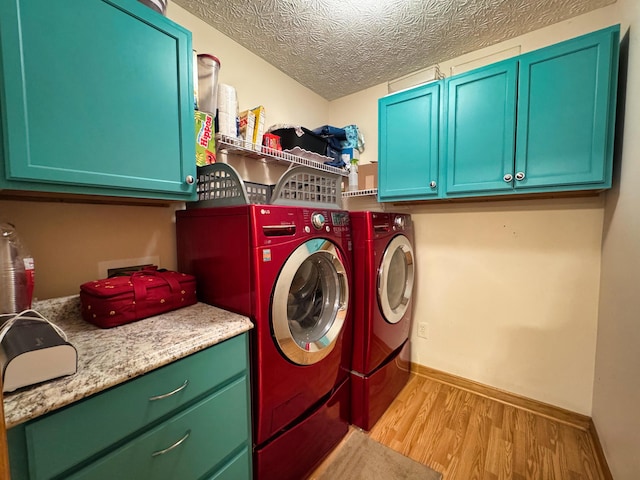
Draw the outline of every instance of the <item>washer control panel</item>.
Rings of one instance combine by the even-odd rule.
[[[312,214],[311,218],[311,222],[313,226],[316,230],[320,230],[321,229],[325,226],[326,222],[326,220],[325,216],[321,213],[316,212]]]
[[[302,209],[302,219],[303,225],[302,230],[307,234],[335,234],[341,236],[350,235],[350,217],[348,211],[339,211],[327,209]]]

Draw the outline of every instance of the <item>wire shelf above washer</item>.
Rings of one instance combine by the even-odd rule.
[[[217,147],[221,152],[232,153],[264,161],[277,161],[292,164],[305,166],[326,172],[343,176],[348,176],[348,171],[307,158],[290,153],[273,149],[268,147],[256,145],[237,138],[220,135],[216,136]],[[324,157],[314,154],[316,156],[326,158],[328,162],[334,159],[328,157]]]
[[[376,188],[372,188],[374,189],[359,190],[353,191],[348,191],[342,192],[342,197],[345,198],[350,197],[371,196],[377,195],[378,189]]]

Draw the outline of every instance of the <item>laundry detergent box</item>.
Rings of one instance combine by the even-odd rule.
[[[259,106],[251,110],[254,113],[255,119],[253,137],[253,142],[255,150],[260,150],[263,142],[263,138],[265,131],[265,110],[264,106]]]
[[[251,110],[246,110],[239,113],[238,120],[238,129],[240,136],[245,142],[245,148],[254,149],[253,142],[254,133],[255,125],[255,113]]]
[[[209,113],[201,111],[195,111],[196,153],[196,166],[205,166],[216,162],[215,138],[214,131],[214,117]]]

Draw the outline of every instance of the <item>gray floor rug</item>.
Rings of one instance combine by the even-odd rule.
[[[358,430],[353,430],[334,458],[317,480],[442,480],[441,474],[371,439],[364,433]]]

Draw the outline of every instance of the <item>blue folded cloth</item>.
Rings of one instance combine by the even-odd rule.
[[[337,167],[342,168],[346,167],[346,163],[342,159],[342,149],[336,149],[329,145],[327,147],[326,156],[333,158],[333,160],[325,163],[325,164]]]
[[[319,127],[313,130],[313,134],[314,133],[321,136],[327,140],[330,147],[336,150],[342,150],[342,141],[346,141],[347,139],[346,133],[344,129],[326,125],[325,126]]]

